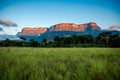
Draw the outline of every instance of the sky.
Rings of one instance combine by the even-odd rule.
[[[120,25],[120,0],[0,0],[0,34],[4,33],[5,34],[9,34],[14,35],[22,30],[22,28],[27,27],[49,27],[56,24],[61,23],[73,23],[80,24],[92,22],[96,22],[102,29],[106,29],[113,25]],[[14,26],[15,25],[17,26]]]

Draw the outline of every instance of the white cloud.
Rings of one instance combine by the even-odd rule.
[[[0,31],[0,34],[4,34],[11,35],[16,35],[18,31],[18,27],[8,27],[0,26],[3,30],[4,31]]]

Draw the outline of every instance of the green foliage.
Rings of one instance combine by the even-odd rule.
[[[101,44],[107,44],[108,43],[110,38],[112,35],[112,33],[110,32],[103,32],[102,34],[101,32],[97,38],[97,42]]]
[[[56,37],[52,39],[48,39],[48,40],[45,38],[44,37],[41,43],[39,43],[33,39],[32,39],[28,42],[26,42],[26,39],[21,37],[21,39],[24,39],[20,41],[13,41],[12,39],[12,41],[8,39],[4,40],[5,41],[0,41],[0,46],[3,47],[17,46],[18,47],[120,47],[120,36],[116,34],[113,35],[111,32],[102,32],[104,33],[100,33],[97,38],[94,37],[90,35],[75,35],[67,37],[63,37],[55,36]]]
[[[117,34],[113,34],[110,32],[104,32],[102,33],[98,36],[96,40],[97,44],[102,44],[103,46],[112,47],[120,47],[120,36]]]
[[[39,47],[39,43],[33,39],[31,39],[29,43],[30,43],[30,47]]]
[[[72,47],[78,44],[86,44],[94,42],[93,41],[93,39],[91,35],[86,35],[78,36],[72,35],[74,36],[66,37],[62,37],[56,36],[54,39],[55,45],[59,47]]]
[[[42,42],[44,43],[47,43],[47,39],[45,38],[44,37]]]
[[[120,78],[120,49],[118,48],[75,48],[23,48],[18,48],[14,47],[2,48],[1,46],[0,51],[0,80],[119,80]]]
[[[23,40],[26,41],[26,38],[22,37],[19,38]]]
[[[110,37],[109,42],[109,46],[112,47],[120,47],[120,39],[119,35],[114,35]]]

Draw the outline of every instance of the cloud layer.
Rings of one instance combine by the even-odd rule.
[[[3,25],[8,27],[11,26],[17,27],[17,24],[9,20],[0,20],[0,25]]]

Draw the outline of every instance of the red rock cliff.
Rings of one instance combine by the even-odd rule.
[[[101,28],[98,26],[97,25],[95,22],[90,22],[92,23],[80,24],[79,25],[72,23],[63,23],[57,24],[51,27],[50,26],[50,31],[85,31],[88,26],[91,26],[92,30],[99,30]]]
[[[21,33],[18,34],[21,35],[35,35],[44,33],[47,29],[48,28],[41,28],[43,27],[37,28],[32,28],[26,27],[24,28],[23,28]]]
[[[91,26],[93,30],[99,30],[100,28],[95,22],[92,22],[88,23],[88,26]]]
[[[94,22],[90,22],[92,23],[79,24],[79,25],[72,23],[63,23],[57,24],[53,26],[52,25],[49,29],[49,31],[85,31],[89,26],[90,28],[90,30],[98,30],[101,28]],[[17,34],[20,35],[34,35],[41,34],[45,32],[46,32],[47,28],[41,28],[43,27],[39,28],[32,28],[26,27],[21,30],[23,31]]]

